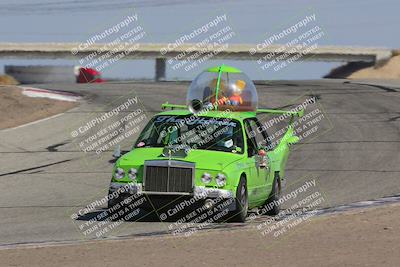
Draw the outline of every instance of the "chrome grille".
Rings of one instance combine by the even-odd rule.
[[[191,163],[179,161],[174,161],[165,160],[161,161],[145,161],[144,187],[144,191],[150,192],[189,193],[193,192],[194,170],[194,163]]]

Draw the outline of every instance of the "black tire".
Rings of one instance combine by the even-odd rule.
[[[233,222],[245,222],[246,216],[247,218],[248,206],[248,194],[246,178],[243,176],[241,176],[237,189],[235,201],[236,201],[236,209],[232,214],[233,216],[231,220]]]
[[[271,203],[277,203],[277,202],[280,198],[281,190],[281,186],[280,177],[278,173],[275,173],[274,179],[272,187],[272,190],[265,204],[265,208],[267,208],[267,210],[266,214],[274,216],[278,215],[280,211],[280,205],[278,204],[276,205]]]

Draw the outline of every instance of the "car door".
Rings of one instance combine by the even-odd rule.
[[[250,168],[251,175],[254,180],[254,185],[251,192],[255,197],[256,201],[257,200],[265,199],[267,192],[266,188],[268,175],[267,168],[260,165],[262,158],[258,154],[259,148],[261,144],[259,145],[257,141],[258,128],[256,119],[245,119],[245,128],[246,132],[248,153]]]
[[[265,174],[264,178],[265,192],[265,196],[263,197],[268,197],[269,193],[272,188],[272,184],[274,177],[274,176],[271,172],[271,162],[270,153],[273,151],[270,151],[271,147],[271,143],[267,133],[260,122],[257,118],[253,118],[257,126],[257,132],[255,138],[257,142],[258,146],[259,149],[263,149],[266,153],[266,162],[264,162],[264,168]],[[260,160],[262,160],[261,157]]]

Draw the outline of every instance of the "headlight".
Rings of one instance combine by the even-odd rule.
[[[128,177],[133,181],[135,181],[137,176],[137,170],[134,168],[130,168],[132,169],[129,169],[128,173]]]
[[[125,173],[123,169],[121,168],[117,168],[115,171],[114,177],[117,179],[122,179],[125,175]]]
[[[212,178],[211,176],[212,175],[208,173],[204,173],[201,178],[202,182],[205,184],[206,184],[210,183]]]
[[[216,177],[216,180],[217,186],[221,187],[225,185],[226,185],[226,176],[223,174],[219,173]]]

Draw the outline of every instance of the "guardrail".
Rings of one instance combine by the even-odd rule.
[[[89,56],[98,51],[105,53],[115,49],[115,45],[100,43],[91,45],[84,49],[78,50],[80,43],[0,43],[0,58],[20,58],[53,59],[57,58],[74,59],[80,59]],[[181,60],[187,59],[190,54],[198,52],[201,53],[211,53],[215,51],[215,47],[209,45],[193,44],[184,44],[172,49],[166,49],[170,44],[150,44],[152,43],[142,44],[135,43],[133,44],[126,44],[118,52],[127,51],[126,55],[122,59],[156,59],[156,80],[160,80],[165,79],[166,59],[178,57]],[[297,61],[315,61],[338,62],[352,62],[356,61],[371,62],[377,66],[391,57],[395,50],[379,48],[355,47],[319,46],[307,52],[307,55],[302,54]],[[270,61],[286,54],[290,56],[300,55],[301,52],[293,51],[289,48],[282,45],[271,45],[258,49],[256,45],[248,44],[229,44],[224,49],[213,54],[212,59],[249,60],[255,60],[266,56]],[[128,51],[135,51],[131,53]]]

